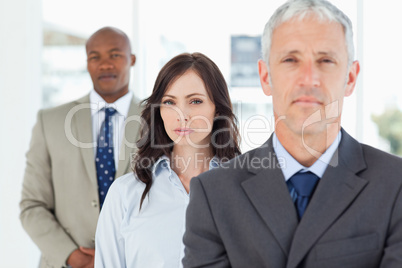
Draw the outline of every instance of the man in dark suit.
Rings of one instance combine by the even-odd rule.
[[[39,111],[38,120],[34,128],[28,154],[20,205],[21,211],[20,218],[24,228],[42,253],[39,268],[62,267],[79,267],[90,268],[94,266],[95,233],[101,205],[109,187],[114,179],[131,171],[131,156],[136,150],[135,143],[138,138],[140,107],[129,88],[130,71],[135,62],[135,57],[131,52],[130,42],[126,34],[117,28],[104,27],[93,34],[86,43],[87,59],[87,68],[93,83],[93,90],[85,96],[75,101],[53,108]],[[107,136],[104,128],[109,125]],[[103,147],[99,145],[103,139]]]
[[[204,173],[191,181],[191,199],[187,209],[184,267],[252,267],[294,268],[299,267],[334,268],[402,267],[402,160],[356,141],[340,127],[343,98],[352,94],[359,71],[359,63],[354,59],[352,28],[350,20],[338,9],[325,0],[293,0],[286,3],[277,10],[266,25],[262,39],[263,59],[258,62],[261,84],[265,94],[272,97],[276,126],[274,133],[264,145],[238,157],[218,169]]]

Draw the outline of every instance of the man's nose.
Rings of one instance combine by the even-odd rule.
[[[316,88],[320,86],[320,83],[318,66],[315,65],[314,62],[310,61],[303,64],[302,65],[300,70],[299,85],[303,87],[312,88]]]
[[[102,60],[99,66],[100,69],[102,70],[106,70],[113,69],[114,67],[114,66],[110,60],[109,59],[105,59],[103,60]]]

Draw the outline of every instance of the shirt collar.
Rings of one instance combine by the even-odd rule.
[[[290,155],[282,145],[274,132],[273,137],[273,145],[275,153],[280,161],[281,169],[286,181],[291,178],[294,174],[300,171],[306,172],[309,171],[317,175],[321,179],[331,159],[339,145],[342,135],[340,130],[338,134],[334,141],[315,163],[311,167],[306,167],[302,165]]]
[[[220,166],[220,162],[217,156],[214,156],[211,160],[209,164],[209,170],[216,168]]]
[[[170,165],[170,159],[165,154],[158,159],[152,167],[152,173],[156,176],[159,174],[162,169],[166,169],[171,173],[172,171]],[[216,168],[220,166],[220,162],[217,156],[214,156],[210,161],[209,166],[209,170]]]
[[[168,169],[171,173],[170,160],[165,154],[158,159],[157,160],[154,165],[153,165],[151,169],[153,174],[156,176],[159,174],[162,169]]]
[[[90,98],[91,108],[91,115],[93,116],[96,114],[105,107],[111,107],[115,109],[119,114],[125,116],[123,117],[127,118],[128,113],[131,102],[133,95],[133,94],[130,90],[128,93],[121,97],[113,103],[106,103],[104,99],[94,90],[91,90],[89,98]]]

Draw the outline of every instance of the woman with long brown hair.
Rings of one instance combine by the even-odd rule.
[[[207,57],[200,53],[184,53],[173,58],[162,68],[156,80],[152,95],[144,101],[145,107],[141,116],[142,121],[141,136],[137,143],[138,151],[133,161],[133,173],[124,175],[111,185],[98,222],[96,242],[95,267],[182,267],[181,260],[184,254],[184,246],[182,241],[185,225],[185,213],[189,201],[190,179],[240,154],[239,135],[226,83],[218,67]]]

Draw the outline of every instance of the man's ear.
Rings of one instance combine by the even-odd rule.
[[[345,95],[346,96],[350,96],[353,92],[354,91],[357,80],[358,75],[360,71],[360,66],[358,61],[354,61],[350,67],[349,69],[348,76],[348,80],[346,84]]]
[[[267,64],[263,60],[259,60],[258,63],[258,68],[260,79],[261,84],[264,94],[268,96],[271,96],[272,92],[271,93],[271,88]]]
[[[130,55],[131,59],[131,66],[135,66],[134,65],[136,61],[136,56],[133,54]]]

